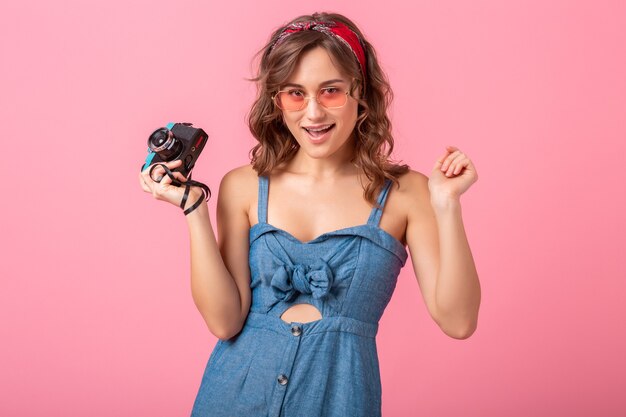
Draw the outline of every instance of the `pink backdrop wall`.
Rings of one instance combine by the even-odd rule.
[[[0,329],[0,416],[188,416],[209,353],[215,342],[194,307],[189,290],[187,233],[183,215],[175,207],[155,202],[138,187],[136,175],[143,160],[147,133],[169,121],[191,121],[207,130],[211,140],[194,174],[216,190],[225,171],[247,162],[247,153],[253,142],[243,121],[255,89],[245,78],[251,76],[251,59],[275,27],[294,16],[318,10],[336,10],[354,19],[376,47],[396,93],[393,115],[398,157],[426,174],[447,143],[459,146],[475,161],[480,179],[462,199],[466,227],[482,282],[483,298],[479,328],[470,340],[458,341],[444,336],[427,314],[409,262],[402,272],[396,293],[382,321],[378,339],[386,416],[626,416],[626,325],[626,305],[624,156],[626,152],[626,6],[620,1],[546,1],[412,2],[316,1],[312,7],[291,1],[238,2],[156,1],[67,2],[4,2],[0,7],[2,162]]]

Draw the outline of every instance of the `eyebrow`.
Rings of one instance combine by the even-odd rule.
[[[333,80],[328,80],[321,83],[320,82],[320,87],[321,87],[332,84],[341,83],[347,84],[349,83],[345,80],[341,79],[331,79]],[[289,87],[305,88],[304,86],[296,83],[286,83],[280,88]]]

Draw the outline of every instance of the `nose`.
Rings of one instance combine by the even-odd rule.
[[[307,100],[306,109],[306,115],[309,119],[314,120],[319,119],[324,117],[324,108],[318,102],[316,96],[312,96]]]

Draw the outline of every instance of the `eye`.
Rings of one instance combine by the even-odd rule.
[[[335,95],[340,94],[343,92],[341,88],[337,87],[329,87],[321,89],[321,93],[323,95]]]
[[[290,89],[285,92],[290,96],[295,97],[303,97],[304,95],[302,91],[297,89]]]

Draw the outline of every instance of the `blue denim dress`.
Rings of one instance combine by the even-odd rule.
[[[308,242],[302,242],[287,232],[267,223],[268,177],[260,176],[259,180],[258,221],[249,231],[252,302],[249,314],[241,332],[231,339],[218,341],[209,359],[193,409],[192,416],[237,417],[312,417],[381,416],[381,385],[375,337],[380,319],[394,291],[399,273],[407,258],[406,249],[399,241],[378,226],[391,183],[388,179],[377,200],[379,207],[373,208],[367,223],[326,233]],[[307,323],[285,322],[280,317],[289,307],[299,303],[313,304],[322,314],[322,319]]]

